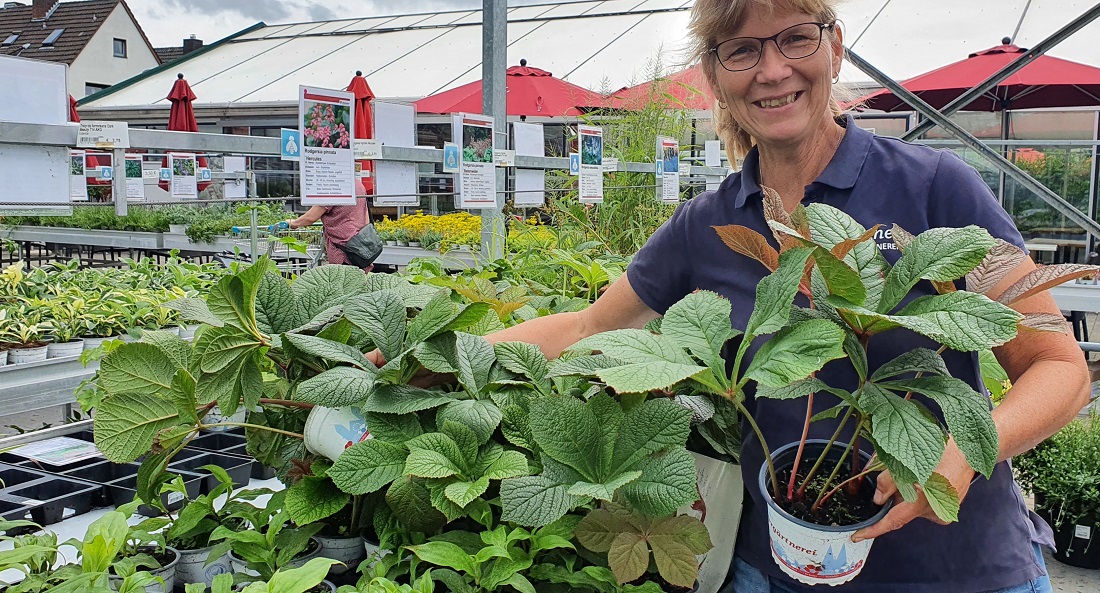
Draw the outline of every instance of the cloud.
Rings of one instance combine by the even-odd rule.
[[[279,0],[250,0],[246,2],[226,2],[222,0],[160,0],[160,4],[170,8],[177,8],[190,14],[212,14],[222,12],[236,13],[250,19],[276,22],[289,19],[294,13],[289,9],[297,7],[293,4]],[[312,3],[323,8],[321,3]]]

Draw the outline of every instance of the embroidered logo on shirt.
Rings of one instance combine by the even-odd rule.
[[[896,244],[893,240],[892,228],[880,228],[874,233],[874,239],[880,251],[897,251],[898,249]]]

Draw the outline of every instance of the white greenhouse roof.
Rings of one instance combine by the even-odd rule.
[[[116,109],[167,106],[166,96],[179,72],[183,73],[198,97],[197,106],[294,104],[299,85],[344,89],[356,70],[362,70],[374,92],[381,98],[416,99],[481,78],[482,36],[480,9],[405,15],[367,16],[340,20],[272,25],[261,23],[183,58],[119,84],[92,98],[82,109]],[[616,89],[645,81],[659,52],[665,71],[682,67],[691,0],[594,0],[509,7],[507,65],[517,65],[521,59],[568,81],[593,90]],[[1093,6],[1092,0],[845,0],[839,8],[847,45],[888,75],[899,81],[965,58],[968,54],[1000,44],[1001,37],[1015,35],[1014,44],[1032,47]],[[1097,19],[1051,50],[1050,55],[1100,67],[1095,41],[1100,35],[1100,23]],[[846,63],[840,79],[851,84],[870,78]]]

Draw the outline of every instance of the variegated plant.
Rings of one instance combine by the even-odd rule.
[[[799,458],[784,489],[767,454],[773,498],[779,501],[812,497],[815,511],[843,486],[856,486],[869,473],[890,469],[905,500],[915,500],[920,486],[941,520],[957,520],[958,495],[946,478],[935,471],[951,436],[975,471],[989,476],[998,458],[998,438],[986,397],[949,373],[941,354],[944,350],[979,351],[1005,344],[1023,330],[1065,331],[1061,316],[1045,314],[1021,315],[1008,306],[1059,283],[1097,271],[1097,267],[1072,264],[1043,267],[1026,275],[993,299],[985,294],[1003,281],[1027,255],[977,226],[930,229],[915,237],[896,225],[891,230],[902,257],[891,266],[873,241],[879,226],[867,229],[838,209],[818,203],[787,214],[777,193],[765,189],[765,211],[778,251],[762,234],[741,225],[714,227],[726,246],[764,265],[771,272],[757,286],[755,305],[744,333],[729,329],[730,303],[716,293],[694,292],[668,310],[657,333],[632,329],[611,331],[582,340],[572,350],[594,353],[586,373],[596,376],[621,393],[668,389],[678,393],[718,395],[733,403],[748,420],[768,452],[767,444],[743,404],[746,385],[754,382],[756,397],[806,400],[805,442],[811,421],[841,417],[831,442],[835,442],[845,426],[856,426],[841,461],[830,467],[821,456],[799,484]],[[867,349],[871,337],[903,327],[943,345],[937,351],[921,348],[906,352],[876,369],[868,368]],[[860,379],[852,391],[825,383],[814,376],[828,361],[846,357]],[[813,397],[822,391],[836,395],[840,404],[813,416]],[[875,456],[870,465],[856,464],[854,452],[862,438],[874,444]],[[905,300],[920,280],[930,281],[938,293]],[[721,355],[727,341],[737,338],[731,373]],[[741,364],[753,339],[771,335],[746,365]],[[811,307],[793,305],[798,293],[808,298]],[[928,410],[933,404],[940,408],[944,421]],[[816,476],[815,492],[806,492]],[[845,474],[845,459],[854,460]],[[965,278],[965,291],[955,286]]]

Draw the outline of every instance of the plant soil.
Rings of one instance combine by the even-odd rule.
[[[820,471],[807,486],[804,497],[800,500],[796,496],[794,500],[785,500],[786,491],[782,492],[779,499],[775,499],[780,508],[792,516],[806,522],[822,526],[837,527],[857,524],[873,517],[882,508],[873,503],[874,489],[869,481],[865,479],[860,481],[860,490],[854,495],[850,494],[847,488],[841,488],[814,513],[812,508],[828,475]],[[780,485],[789,484],[791,467],[776,470]],[[796,483],[801,485],[805,478],[805,470],[800,470]],[[839,480],[834,480],[829,489],[834,488]]]

